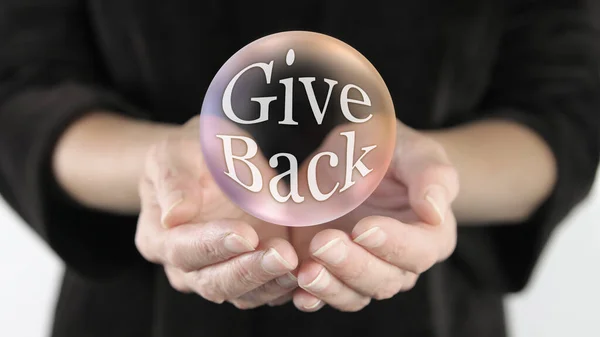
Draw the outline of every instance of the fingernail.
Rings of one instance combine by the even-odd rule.
[[[294,288],[298,286],[298,282],[296,277],[292,274],[291,273],[287,273],[287,274],[276,279],[276,282],[282,287],[286,289]]]
[[[335,238],[324,245],[315,251],[313,255],[326,263],[331,265],[335,265],[340,263],[346,258],[347,254],[347,247],[343,241],[339,238]]]
[[[170,205],[166,207],[166,211],[162,211],[161,223],[163,227],[168,228],[169,226],[166,222],[167,218],[170,214],[177,206],[183,202],[183,192],[181,191],[174,191],[170,193],[169,194],[165,199],[165,204]]]
[[[431,205],[437,214],[439,219],[438,225],[444,223],[446,208],[447,206],[445,189],[442,186],[435,185],[428,188],[426,193],[425,198]]]
[[[231,233],[224,238],[224,245],[227,250],[233,253],[238,254],[253,251],[255,250],[249,241],[237,234]]]
[[[330,275],[326,270],[325,268],[322,268],[313,281],[312,280],[309,284],[303,285],[300,287],[309,291],[318,292],[323,290],[329,285],[330,279]]]
[[[355,238],[354,241],[362,246],[370,248],[374,248],[383,245],[387,237],[385,233],[378,227],[374,227],[364,232]]]
[[[317,300],[316,302],[310,305],[304,305],[303,307],[306,309],[311,310],[317,308],[320,304],[321,306],[322,301],[321,300]]]
[[[278,275],[293,269],[293,266],[282,257],[274,248],[270,248],[263,256],[261,263],[262,266],[265,271],[270,274]]]

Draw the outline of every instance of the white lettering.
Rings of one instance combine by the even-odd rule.
[[[369,120],[372,116],[372,114],[365,118],[361,119],[355,117],[350,111],[348,105],[350,103],[358,104],[367,106],[371,107],[371,102],[369,97],[365,91],[361,88],[353,84],[349,84],[344,87],[340,95],[340,103],[342,112],[346,118],[351,122],[356,123],[363,123]],[[348,98],[348,93],[350,89],[355,89],[359,91],[363,97],[363,101]]]
[[[343,192],[355,184],[352,180],[352,176],[354,169],[357,169],[363,178],[364,177],[373,170],[372,169],[368,169],[365,164],[361,161],[364,156],[372,150],[376,148],[376,145],[361,148],[364,152],[358,159],[357,161],[353,163],[354,154],[355,134],[354,130],[352,131],[339,133],[347,138],[346,159],[346,166],[345,183],[341,190],[340,188],[340,193]]]
[[[222,107],[225,114],[232,121],[239,124],[254,124],[266,121],[268,120],[269,106],[271,102],[277,99],[275,96],[254,98],[249,99],[260,104],[260,114],[258,118],[250,121],[244,120],[240,118],[234,113],[231,102],[233,89],[237,81],[241,76],[244,73],[250,69],[257,67],[263,70],[266,78],[266,83],[270,84],[273,65],[273,60],[269,64],[263,63],[255,63],[248,66],[234,76],[225,89],[222,101]]]
[[[243,187],[253,192],[259,192],[262,188],[262,179],[261,174],[258,168],[248,160],[256,155],[258,151],[257,143],[249,137],[239,136],[235,136],[217,135],[217,137],[223,140],[223,147],[227,169],[225,174]],[[251,172],[252,177],[252,181],[251,185],[244,184],[238,177],[235,169],[234,160],[239,160],[248,166]],[[232,139],[242,140],[246,144],[247,150],[245,154],[241,156],[237,156],[233,155],[232,146]]]
[[[339,181],[330,192],[326,194],[322,193],[318,186],[316,174],[316,170],[319,159],[324,156],[330,156],[329,165],[332,167],[336,167],[338,164],[338,158],[336,154],[332,152],[321,152],[313,157],[310,161],[308,166],[308,170],[307,177],[309,189],[313,197],[318,201],[324,201],[331,197],[332,194],[336,191],[339,186]]]
[[[299,203],[304,202],[304,197],[299,195],[298,186],[298,166],[297,159],[292,154],[286,153],[280,153],[270,157],[269,164],[272,168],[276,168],[278,165],[278,157],[284,157],[288,159],[290,163],[290,168],[289,170],[274,177],[270,180],[269,185],[269,189],[275,200],[281,203],[288,201],[291,197],[294,202]],[[279,182],[287,175],[291,176],[290,177],[290,191],[287,196],[283,196],[279,193],[278,186]]]

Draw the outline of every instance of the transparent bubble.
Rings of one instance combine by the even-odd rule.
[[[233,55],[221,68],[211,83],[204,99],[200,119],[201,144],[207,165],[215,181],[230,199],[249,214],[271,223],[287,226],[310,226],[332,221],[348,213],[365,201],[383,179],[391,160],[395,143],[396,121],[392,100],[384,81],[371,63],[354,48],[330,36],[309,32],[296,31],[275,34],[254,41]]]

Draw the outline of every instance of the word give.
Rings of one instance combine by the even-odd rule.
[[[358,159],[354,162],[355,131],[340,132],[340,136],[346,138],[345,164],[343,185],[340,189],[340,182],[336,183],[332,190],[323,193],[319,187],[317,176],[317,166],[321,158],[329,156],[329,166],[337,167],[341,158],[335,153],[328,151],[318,153],[311,158],[308,164],[307,175],[308,188],[313,198],[318,201],[324,201],[328,199],[337,191],[341,193],[353,186],[356,182],[352,180],[354,170],[358,171],[363,178],[372,171],[362,161],[365,156],[378,146],[373,145],[360,148],[363,152]],[[243,136],[215,135],[223,142],[223,151],[227,168],[226,175],[249,191],[257,193],[263,189],[263,179],[260,171],[257,166],[250,161],[258,152],[258,146],[252,138]],[[260,109],[259,117],[253,120],[245,120],[238,117],[233,110],[231,100],[232,93],[236,83],[241,76],[249,70],[255,68],[261,69],[265,76],[266,84],[271,84],[274,60],[269,63],[255,63],[248,66],[234,76],[225,89],[222,101],[223,112],[232,121],[239,124],[255,124],[269,120],[269,104],[279,98],[275,96],[261,97],[251,97],[250,101],[259,103]],[[269,182],[269,190],[274,199],[282,203],[287,202],[290,198],[296,203],[304,202],[304,197],[299,194],[298,181],[298,162],[295,156],[289,153],[282,152],[274,155],[269,160],[269,167],[278,168],[280,158],[284,158],[289,161],[290,169],[272,178]],[[371,107],[371,101],[367,93],[357,85],[347,83],[341,91],[339,100],[342,113],[347,120],[353,123],[364,123],[371,119],[372,113],[363,118],[358,118],[351,113],[349,104],[357,104]],[[331,79],[324,78],[324,82],[328,85],[328,92],[322,108],[319,107],[312,84],[317,79],[313,77],[299,77],[297,81],[303,84],[313,114],[318,125],[322,124],[334,87],[339,83]],[[293,98],[294,78],[285,78],[278,81],[285,87],[284,104],[284,118],[278,123],[284,125],[299,125],[293,118]],[[246,184],[240,180],[236,171],[234,161],[238,161],[244,164],[251,170],[251,184]],[[288,195],[281,195],[278,188],[279,183],[288,176],[290,183]],[[240,141],[245,143],[246,152],[242,154],[233,154],[233,141]],[[294,51],[290,49],[286,57],[286,65],[291,66],[294,62],[295,57]],[[362,96],[361,100],[348,98],[349,90],[356,90]]]

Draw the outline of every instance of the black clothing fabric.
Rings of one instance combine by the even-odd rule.
[[[585,2],[573,0],[524,0],[330,1],[153,1],[5,0],[0,3],[0,193],[65,262],[67,269],[56,313],[53,336],[253,337],[286,336],[364,336],[499,337],[506,336],[502,296],[520,290],[526,285],[538,257],[557,224],[586,196],[594,179],[600,151],[600,85],[596,37]],[[109,214],[81,207],[64,195],[51,176],[50,159],[54,144],[71,122],[93,109],[106,109],[150,120],[181,124],[200,111],[204,93],[218,68],[241,47],[264,35],[287,30],[308,30],[329,34],[355,47],[376,66],[389,87],[399,119],[412,127],[426,129],[447,127],[479,119],[510,119],[526,125],[546,140],[557,158],[559,179],[551,197],[526,221],[517,225],[460,227],[457,250],[449,260],[424,273],[414,289],[388,300],[375,302],[358,313],[342,313],[327,307],[314,314],[301,313],[291,305],[242,311],[228,304],[216,305],[194,295],[185,295],[172,290],[161,268],[143,261],[133,245],[136,218]]]

